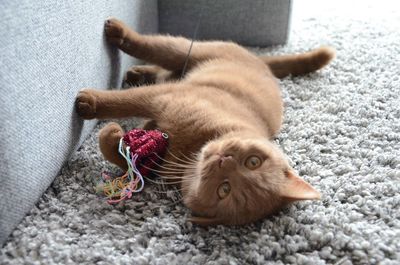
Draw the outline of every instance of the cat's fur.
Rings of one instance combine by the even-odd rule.
[[[228,42],[194,42],[188,61],[188,67],[184,79],[179,79],[191,42],[182,37],[139,35],[117,19],[109,19],[104,26],[108,41],[130,55],[148,62],[153,66],[137,66],[130,69],[125,78],[127,83],[142,84],[149,83],[153,84],[119,91],[108,91],[85,89],[78,94],[76,103],[77,111],[83,119],[125,118],[133,116],[151,119],[144,128],[149,129],[158,128],[169,135],[169,151],[164,158],[166,162],[157,169],[167,180],[178,180],[181,185],[184,202],[193,212],[192,221],[202,225],[225,224],[242,224],[254,221],[274,213],[289,202],[307,199],[317,199],[321,196],[313,187],[296,175],[283,154],[273,141],[281,128],[283,107],[280,91],[275,77],[281,78],[290,74],[297,75],[315,71],[326,65],[335,56],[331,48],[320,48],[303,54],[271,57],[258,57],[236,44]],[[100,147],[106,159],[126,170],[126,164],[117,152],[118,141],[124,132],[117,123],[109,123],[100,133]]]

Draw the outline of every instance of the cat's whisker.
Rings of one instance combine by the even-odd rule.
[[[175,169],[181,170],[185,170],[182,168],[183,169],[177,168],[173,168],[167,167],[163,165],[157,163],[153,160],[151,158],[150,161],[151,161],[159,167],[164,169],[171,170],[177,170]]]
[[[181,169],[196,169],[197,167],[193,165],[181,165],[174,163],[170,161],[162,163],[168,166],[175,167],[177,167]]]
[[[152,173],[156,172],[164,175],[158,175],[164,178],[167,178],[172,179],[170,178],[180,179],[185,176],[186,178],[191,177],[195,177],[197,176],[196,172],[192,171],[191,173],[190,171],[184,172],[178,172],[170,171],[156,170],[152,170]]]
[[[169,181],[163,181],[165,182],[161,182],[165,185],[175,185],[173,186],[180,184],[182,184],[182,181],[171,182]]]
[[[183,161],[181,162],[182,164],[177,163],[172,161],[167,160],[163,158],[156,153],[154,153],[158,158],[164,162],[176,165],[176,166],[185,167],[194,167],[194,164],[187,161]]]
[[[188,184],[192,182],[191,180],[179,179],[180,180],[175,179],[171,179],[169,180],[163,180],[166,184],[167,185],[177,185],[186,184],[184,183]]]
[[[196,160],[187,156],[183,153],[180,151],[178,152],[184,157],[190,161],[194,162],[198,162]],[[189,153],[195,157],[198,155],[196,154],[195,154],[192,152]]]
[[[151,182],[152,183],[163,186],[164,185],[173,185],[182,183],[181,181],[171,182],[160,181],[152,180],[152,179],[148,177],[144,177],[146,180]]]
[[[179,192],[179,190],[175,190],[171,189],[170,190],[164,191],[153,190],[151,191],[157,193],[162,194],[167,194],[177,192]]]
[[[151,172],[155,172],[167,174],[176,174],[180,175],[184,173],[185,172],[184,170],[180,170],[176,169],[177,170],[172,170],[168,169],[170,170],[165,169],[165,170],[161,168],[156,169],[152,169],[148,167],[143,165],[143,167],[149,170],[151,170]]]
[[[169,170],[180,170],[185,171],[191,169],[195,169],[195,167],[194,166],[184,165],[177,164],[175,163],[177,165],[171,164],[170,166],[174,167],[172,168],[168,168],[163,165],[165,164],[169,165],[166,163],[172,163],[171,161],[165,160],[163,161],[167,161],[162,165],[151,159],[152,162],[156,165],[162,168]],[[180,167],[179,168],[175,168],[176,165]]]
[[[197,175],[187,175],[189,176],[181,177],[176,177],[160,176],[160,177],[167,180],[184,180],[182,181],[188,180],[192,180],[197,177],[195,176]]]
[[[198,175],[195,171],[191,171],[193,172],[187,172],[184,174],[178,175],[168,174],[163,176],[163,177],[168,178],[177,178],[190,177],[194,177]]]
[[[175,163],[171,161],[167,161],[169,162],[164,162],[167,166],[178,167],[178,168],[187,169],[195,169],[198,167],[193,164],[182,165]]]
[[[187,159],[187,161],[193,164],[197,164],[199,162],[197,160],[186,156],[186,155],[181,152],[180,152],[182,156],[186,159]]]
[[[166,176],[162,176],[158,174],[154,173],[153,174],[160,178],[168,180],[180,180],[181,182],[190,181],[196,177],[198,176],[195,175],[188,175],[188,177],[178,177]]]
[[[169,148],[168,147],[167,151],[170,155],[179,161],[186,163],[188,162],[178,157],[171,152]]]
[[[177,177],[179,177],[185,173],[181,171],[164,170],[158,170],[152,169],[152,172],[155,172],[166,175],[173,175]]]
[[[167,152],[173,157],[179,161],[183,162],[184,163],[193,162],[191,163],[196,163],[198,162],[192,159],[189,159],[189,161],[183,160],[185,159],[180,158],[175,155],[168,149],[167,148]]]
[[[164,181],[161,181],[159,185],[156,187],[162,190],[163,191],[167,191],[168,190],[165,184],[164,185]]]
[[[179,179],[166,180],[161,176],[159,176],[161,180],[159,181],[153,180],[147,177],[145,177],[146,179],[147,180],[155,184],[162,185],[171,185],[182,184],[184,182],[190,181],[188,180],[179,178]]]
[[[164,174],[182,174],[184,173],[183,169],[182,171],[178,170],[172,171],[173,170],[169,171],[159,170],[150,168],[142,164],[140,166],[149,170],[152,172],[156,172]]]

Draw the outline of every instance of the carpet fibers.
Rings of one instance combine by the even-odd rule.
[[[336,47],[337,57],[331,65],[320,72],[301,77],[289,77],[281,81],[286,110],[283,130],[277,140],[288,155],[294,168],[324,195],[321,201],[296,203],[278,214],[254,224],[241,227],[227,227],[221,226],[205,229],[186,223],[185,218],[189,213],[179,201],[179,194],[162,186],[148,184],[144,192],[116,207],[108,205],[101,196],[94,193],[93,185],[101,170],[113,170],[112,166],[104,161],[99,151],[96,136],[101,124],[71,158],[36,206],[17,227],[0,252],[0,264],[267,264],[400,264],[400,29],[400,7],[389,7],[397,1],[387,3],[383,1],[310,1],[294,2],[292,30],[288,46],[255,50],[261,53],[277,54],[305,51],[323,44]],[[127,129],[136,126],[138,121],[123,121]]]

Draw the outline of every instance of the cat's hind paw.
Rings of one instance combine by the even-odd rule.
[[[156,75],[156,74],[153,69],[155,67],[149,66],[133,66],[128,70],[124,76],[123,81],[123,87],[141,86],[142,85],[151,84],[155,83]]]

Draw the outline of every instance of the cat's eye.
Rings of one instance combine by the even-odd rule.
[[[223,199],[228,196],[231,190],[231,186],[230,186],[229,182],[223,182],[218,188],[217,193],[219,198],[222,199]]]
[[[253,170],[261,166],[262,162],[262,160],[257,156],[251,156],[247,158],[245,162],[245,165],[248,169]]]

